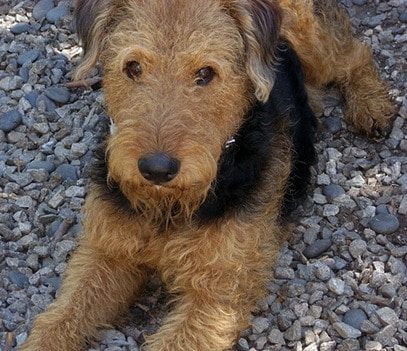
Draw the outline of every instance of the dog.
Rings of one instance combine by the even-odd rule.
[[[172,297],[172,309],[158,332],[148,337],[144,346],[147,351],[217,351],[231,349],[240,333],[249,323],[249,314],[266,291],[275,256],[282,241],[287,237],[283,221],[303,196],[310,176],[310,168],[315,158],[314,144],[319,93],[326,85],[334,83],[345,97],[345,118],[358,131],[369,136],[389,130],[393,108],[386,87],[375,67],[370,48],[353,38],[347,15],[331,0],[199,0],[76,0],[76,28],[84,47],[84,57],[76,72],[76,79],[83,77],[99,62],[103,71],[103,86],[107,111],[114,124],[104,141],[96,161],[84,210],[83,234],[78,248],[69,262],[58,298],[36,321],[22,351],[80,351],[97,338],[99,329],[110,326],[122,315],[139,295],[151,272],[158,273]]]

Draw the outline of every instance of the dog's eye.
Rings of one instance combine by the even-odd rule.
[[[208,66],[209,67],[204,67],[198,70],[195,76],[195,81],[197,85],[202,86],[206,85],[210,82],[212,81],[216,74],[213,68]]]
[[[136,61],[130,61],[126,64],[125,69],[125,71],[127,75],[130,79],[134,79],[140,76],[142,72],[142,69],[140,63]]]

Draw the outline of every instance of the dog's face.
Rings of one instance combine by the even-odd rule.
[[[108,158],[109,176],[118,183],[122,191],[135,207],[167,210],[177,205],[177,211],[191,213],[204,199],[217,174],[217,165],[227,141],[235,134],[248,110],[256,99],[266,101],[273,83],[272,66],[273,46],[276,42],[279,23],[278,11],[272,1],[170,0],[78,0],[76,12],[78,31],[85,48],[84,61],[77,71],[79,76],[83,75],[99,60],[103,66],[104,74],[103,83],[107,110],[115,125],[114,131],[108,140]]]

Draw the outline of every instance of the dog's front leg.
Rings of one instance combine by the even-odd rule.
[[[278,247],[277,241],[273,241],[273,225],[266,226],[261,221],[258,225],[244,223],[235,219],[201,233],[193,233],[189,235],[174,237],[165,247],[160,269],[169,291],[174,294],[174,307],[158,332],[147,338],[146,347],[147,351],[221,351],[230,349],[243,329],[248,326],[250,313],[255,307],[256,302],[264,293],[266,284],[270,277],[271,267],[274,255]]]
[[[154,351],[214,351],[227,350],[231,348],[236,340],[239,331],[243,329],[247,324],[243,325],[241,313],[227,304],[226,300],[222,302],[212,300],[203,294],[200,298],[195,298],[191,295],[187,294],[178,300],[177,306],[169,315],[164,324],[157,333],[148,337],[143,350]]]
[[[145,277],[143,272],[129,267],[128,262],[108,256],[82,243],[78,250],[73,256],[69,263],[60,294],[56,302],[52,304],[48,310],[39,316],[35,322],[29,338],[22,347],[20,351],[78,351],[84,349],[87,342],[97,337],[98,329],[107,326],[115,320],[128,306]]]

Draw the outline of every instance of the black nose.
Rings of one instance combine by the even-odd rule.
[[[138,167],[140,172],[144,178],[148,180],[157,184],[167,182],[175,178],[180,168],[180,161],[176,159],[171,157],[165,153],[156,153],[139,159],[138,163]]]

